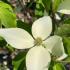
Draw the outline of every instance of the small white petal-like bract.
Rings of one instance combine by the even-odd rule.
[[[63,2],[59,5],[58,12],[65,14],[70,14],[70,0],[63,0]]]
[[[52,31],[52,21],[50,17],[49,16],[45,16],[41,18],[40,18],[33,23],[32,28],[32,33],[33,37],[26,31],[24,29],[18,28],[10,28],[0,29],[0,36],[2,36],[7,42],[9,44],[15,48],[20,49],[24,49],[31,48],[28,52],[26,56],[26,64],[27,70],[48,70],[50,62],[51,62],[51,58],[50,53],[53,53],[51,54],[57,57],[56,61],[57,60],[61,60],[67,57],[66,52],[65,54],[63,45],[62,41],[62,38],[58,36],[54,36],[56,35],[49,37]]]

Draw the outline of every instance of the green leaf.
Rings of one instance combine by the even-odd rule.
[[[23,60],[20,65],[18,69],[19,70],[26,70],[26,65],[25,60]]]
[[[56,63],[53,67],[53,70],[66,70],[64,66],[62,66],[64,65],[60,63]]]
[[[64,25],[60,25],[60,28],[59,26],[55,32],[55,34],[63,37],[69,37],[70,35],[70,24],[62,24]]]
[[[70,24],[70,18],[69,18],[65,20],[64,19],[64,24]]]
[[[12,51],[13,53],[15,49],[11,46],[8,44],[5,46],[8,50],[8,51],[12,53]]]
[[[16,17],[14,13],[2,7],[0,7],[0,22],[3,26],[7,28],[12,27],[16,27]]]
[[[1,1],[6,3],[9,4],[10,4],[8,0],[1,0]]]
[[[47,12],[49,12],[51,10],[51,6],[52,0],[42,0],[42,1]]]
[[[0,7],[7,9],[13,12],[13,10],[10,5],[7,4],[1,1],[0,2]]]
[[[23,70],[23,69],[21,69],[21,66],[23,68],[25,67],[25,57],[26,57],[26,53],[27,53],[27,51],[20,52],[20,53],[15,57],[15,59],[13,60],[14,70]],[[22,66],[23,66],[23,67]]]
[[[65,59],[64,60],[65,63],[70,63],[70,56],[69,56]]]
[[[57,62],[54,60],[52,60],[49,67],[49,70],[66,70],[63,64],[59,62]]]
[[[70,57],[70,37],[63,37],[63,38],[64,47],[66,52]]]
[[[37,0],[36,3],[35,15],[39,17],[43,16],[44,14],[44,7],[42,1],[43,0]]]
[[[51,62],[49,66],[49,70],[53,70],[53,67],[55,63],[52,59]]]
[[[20,60],[16,62],[14,61],[13,60],[14,70],[18,70],[18,67],[19,69],[21,62],[22,64],[23,59]]]
[[[1,37],[0,38],[0,46],[2,49],[5,45],[6,47],[7,42]]]
[[[17,27],[20,28],[24,29],[30,33],[31,35],[31,25],[21,21],[22,20],[18,20],[17,23]]]
[[[35,10],[35,15],[39,17],[43,16],[44,14],[45,13],[41,10]]]
[[[53,11],[56,12],[59,6],[62,1],[63,0],[54,0],[53,3],[52,7],[53,5]]]

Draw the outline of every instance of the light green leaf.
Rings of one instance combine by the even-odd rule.
[[[35,15],[38,16],[43,16],[44,14],[45,13],[41,10],[35,10]]]
[[[44,7],[42,1],[43,0],[37,0],[36,3],[35,15],[40,17],[44,15]]]
[[[16,27],[16,17],[14,13],[2,7],[0,7],[0,22],[3,26],[7,28],[10,27]]]
[[[7,4],[1,1],[0,2],[0,7],[7,9],[13,12],[13,11],[10,5]]]
[[[53,67],[53,70],[66,70],[64,66],[61,64],[60,63],[56,63]]]
[[[53,8],[53,11],[56,12],[60,3],[63,1],[61,0],[53,0],[53,6],[52,4]]]

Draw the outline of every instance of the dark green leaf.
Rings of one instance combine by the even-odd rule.
[[[68,56],[65,60],[64,58],[65,63],[70,63],[70,56]]]
[[[24,29],[30,33],[31,35],[31,25],[21,21],[22,20],[18,20],[17,23],[17,27],[20,28]]]
[[[49,66],[49,70],[53,70],[53,65],[54,67],[55,62],[52,60]]]
[[[26,67],[25,60],[23,60],[20,65],[18,69],[19,70],[26,70]]]
[[[69,18],[65,20],[64,19],[64,24],[70,24],[70,18]]]
[[[42,0],[42,1],[47,12],[49,12],[51,9],[52,0]]]
[[[0,47],[4,48],[2,47],[6,46],[7,42],[1,37],[0,38]]]
[[[70,24],[64,24],[59,27],[58,28],[55,32],[55,34],[63,37],[66,36],[64,37],[69,37],[70,35]]]

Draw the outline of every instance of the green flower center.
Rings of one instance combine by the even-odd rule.
[[[42,44],[43,40],[42,39],[38,37],[39,38],[35,39],[34,44],[38,46]]]
[[[57,61],[55,60],[61,56],[58,56],[51,54],[51,57],[53,61]]]

